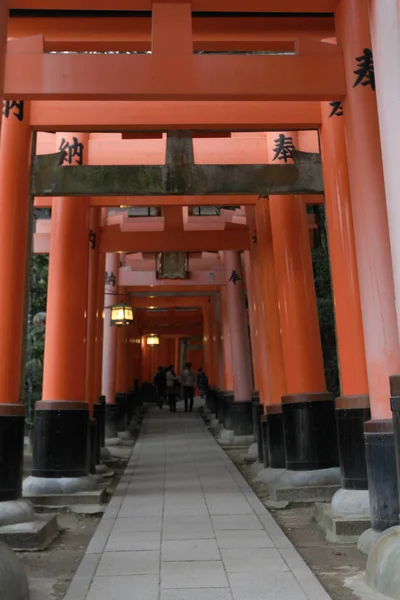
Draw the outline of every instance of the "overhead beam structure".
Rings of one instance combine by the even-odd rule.
[[[284,14],[297,13],[321,15],[325,13],[330,15],[333,13],[336,0],[301,0],[286,0],[282,2],[266,2],[266,0],[247,0],[245,4],[240,0],[191,0],[191,7],[194,12],[219,12],[242,13],[277,13]],[[152,11],[153,0],[85,0],[84,4],[81,0],[9,0],[9,6],[11,10],[38,10],[89,11]],[[167,0],[159,0],[159,3],[163,3]]]
[[[101,131],[105,132],[136,131],[166,131],[170,129],[193,130],[258,131],[295,130],[317,129],[321,123],[321,102],[284,102],[244,101],[238,102],[216,101],[211,102],[197,101],[183,102],[173,101],[157,102],[97,101],[93,102],[81,101],[33,101],[31,104],[30,121],[32,128],[39,131]]]
[[[79,16],[73,17],[52,15],[30,18],[21,13],[14,13],[9,21],[8,34],[9,39],[40,35],[45,37],[45,51],[68,51],[72,52],[95,51],[99,52],[114,51],[126,52],[131,51],[149,51],[151,47],[152,28],[150,16],[142,15],[138,17],[133,11],[120,15],[117,11],[107,16]],[[334,37],[335,33],[333,18],[328,16],[302,16],[292,17],[249,15],[232,16],[228,13],[222,16],[203,16],[194,14],[192,22],[192,37],[194,51],[278,51],[283,52],[292,51],[300,30],[303,36],[319,40]]]
[[[204,54],[177,56],[141,54],[132,55],[120,54],[52,54],[9,51],[6,59],[5,100],[95,100],[168,101],[176,100],[197,101],[327,101],[344,99],[346,91],[342,54],[338,52],[329,52],[292,55],[254,55]]]
[[[101,252],[184,252],[232,250],[245,250],[249,248],[249,234],[247,228],[214,232],[194,231],[181,231],[174,234],[170,232],[123,232],[119,228],[105,227],[101,234],[99,248]]]

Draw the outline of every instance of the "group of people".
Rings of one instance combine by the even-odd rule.
[[[185,412],[192,412],[193,408],[195,389],[197,385],[201,397],[204,397],[207,392],[208,386],[208,379],[202,368],[198,368],[197,376],[189,361],[182,372],[180,377],[176,375],[173,365],[166,367],[159,366],[153,380],[153,384],[156,389],[159,408],[162,409],[164,402],[167,401],[171,412],[176,412],[176,406],[177,400],[183,396]]]

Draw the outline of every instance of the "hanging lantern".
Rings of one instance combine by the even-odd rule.
[[[123,303],[119,303],[114,305],[110,307],[110,325],[115,325],[119,327],[132,324],[134,320],[133,315],[133,311],[132,307],[128,305]]]
[[[147,345],[152,347],[159,346],[160,341],[158,336],[153,334],[147,337]]]

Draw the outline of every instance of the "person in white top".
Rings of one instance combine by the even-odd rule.
[[[167,392],[170,409],[170,412],[176,412],[176,382],[178,381],[178,377],[175,374],[174,369],[172,365],[170,365],[167,370],[166,377]]]
[[[191,413],[193,409],[194,395],[196,383],[196,373],[192,370],[192,366],[189,362],[185,364],[185,368],[181,374],[181,381],[183,388],[183,393],[185,409],[185,412],[188,412],[188,403],[189,405],[189,410]]]

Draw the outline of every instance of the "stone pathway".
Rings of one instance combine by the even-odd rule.
[[[149,412],[125,472],[69,588],[65,600],[329,600],[329,596],[233,464],[211,436],[198,413],[174,413],[157,409]]]

